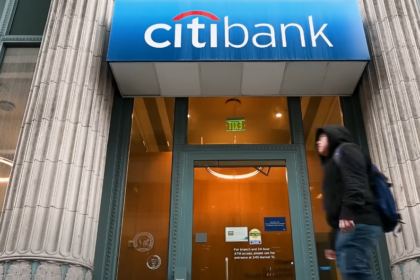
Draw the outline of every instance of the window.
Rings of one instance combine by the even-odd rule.
[[[290,132],[287,101],[287,97],[249,97],[227,98],[189,98],[188,144],[290,144]]]
[[[5,55],[0,68],[0,129],[1,133],[0,142],[0,208],[2,208],[3,203],[12,165],[24,114],[37,59],[39,48],[6,48]]]
[[[118,271],[118,280],[148,279],[165,280],[167,275],[167,265],[169,228],[172,157],[172,145],[174,102],[174,98],[137,98],[134,105],[133,118],[125,200]]]
[[[51,4],[51,0],[19,0],[17,6],[10,32],[10,35],[43,35],[48,15],[49,9]]]

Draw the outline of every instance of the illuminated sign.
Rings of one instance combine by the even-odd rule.
[[[285,61],[319,60],[334,61],[366,61],[370,59],[365,35],[357,0],[336,1],[326,0],[301,0],[287,1],[269,0],[241,1],[237,0],[217,1],[204,0],[198,1],[170,0],[116,0],[115,5],[108,55],[109,62],[157,61],[167,62],[180,61]]]
[[[226,122],[226,131],[245,131],[245,119],[243,118],[241,119],[227,119]]]

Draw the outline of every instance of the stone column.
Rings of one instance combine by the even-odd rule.
[[[417,0],[359,0],[359,2],[372,56],[372,60],[363,78],[359,89],[369,146],[374,161],[387,175],[393,183],[393,191],[398,207],[405,223],[402,233],[395,237],[391,234],[386,235],[391,260],[393,279],[415,280],[420,279],[420,129],[420,31],[419,27],[420,17],[419,8]]]
[[[53,279],[80,280],[92,278],[93,264],[100,204],[113,94],[112,76],[106,62],[106,55],[114,0],[53,0],[51,6],[19,139],[17,150],[0,223],[0,279],[38,279]]]

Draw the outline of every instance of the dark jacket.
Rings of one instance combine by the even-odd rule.
[[[352,138],[350,132],[345,128],[341,126],[329,126],[317,130],[316,137],[317,141],[321,133],[327,134],[329,145],[329,155],[326,157],[320,156],[324,169],[323,196],[327,222],[333,230],[332,235],[333,240],[335,234],[339,229],[339,220],[352,220],[356,224],[365,224],[382,226],[381,220],[378,212],[377,201],[373,193],[368,175],[371,167],[371,163],[369,159],[356,144],[344,145],[340,148],[340,166],[338,166],[332,156],[340,144],[347,143],[352,143]]]

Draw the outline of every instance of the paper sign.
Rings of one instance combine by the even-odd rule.
[[[265,218],[264,219],[264,225],[265,231],[286,231],[286,218],[284,217],[267,217]]]
[[[225,230],[225,234],[226,242],[248,242],[248,228],[246,227],[226,227]]]
[[[261,232],[257,229],[252,229],[249,234],[249,244],[252,245],[257,245],[262,244],[261,236]]]

